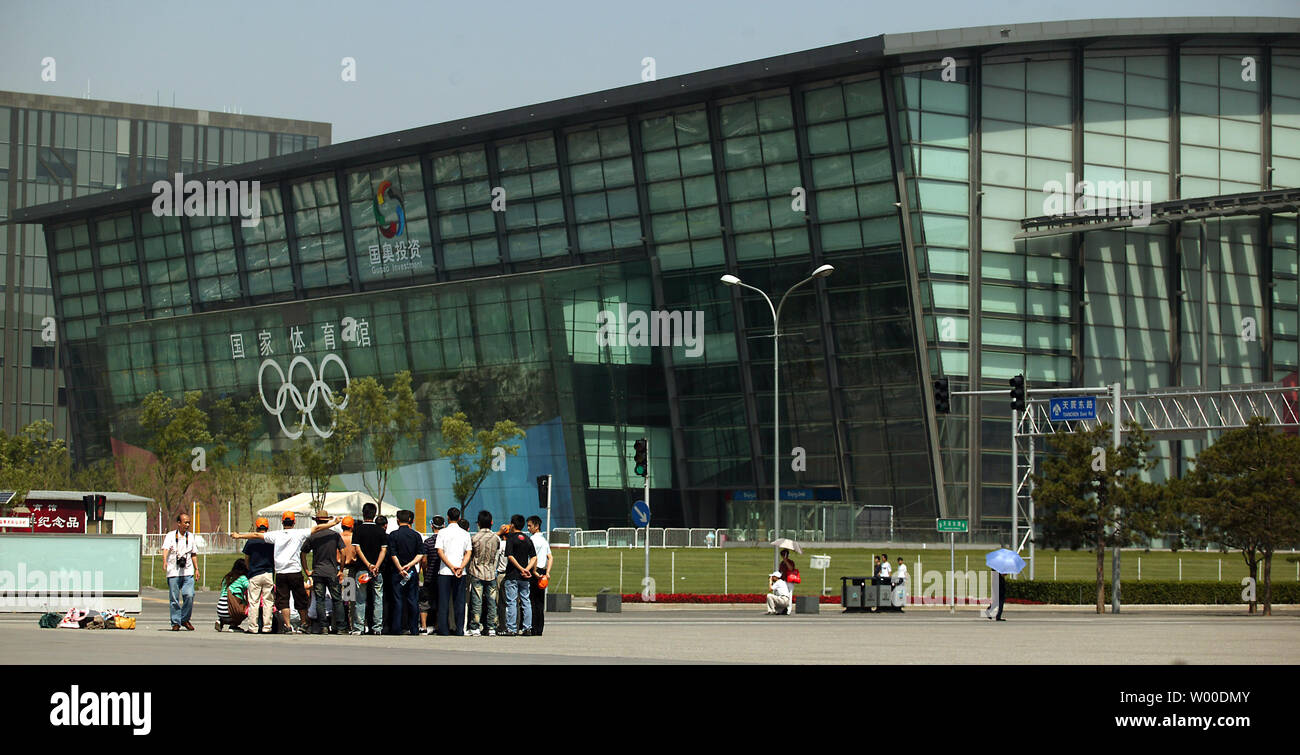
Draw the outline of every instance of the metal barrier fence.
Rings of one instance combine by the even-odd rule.
[[[193,535],[197,552],[199,555],[218,553],[232,553],[242,551],[243,541],[235,541],[229,533],[202,533]],[[141,556],[161,555],[163,543],[168,533],[159,534],[155,533],[141,536]]]
[[[650,528],[650,547],[655,548],[706,548],[719,547],[728,542],[766,543],[774,540],[774,530],[767,529]],[[576,548],[606,547],[611,548],[625,547],[630,548],[645,547],[645,528],[624,527],[601,530],[561,529],[552,530],[550,541],[553,545],[565,545]],[[884,529],[859,532],[864,538],[859,542],[947,544],[949,536],[932,528],[895,528],[891,531]],[[956,539],[959,544],[996,544],[1006,539],[1006,531],[998,528],[980,528],[967,533],[959,534]],[[781,535],[804,544],[843,541],[837,537],[828,538],[826,531],[818,529],[783,529]]]

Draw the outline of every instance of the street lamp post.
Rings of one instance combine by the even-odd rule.
[[[725,274],[720,279],[723,284],[730,286],[739,286],[755,291],[761,295],[768,304],[774,320],[773,333],[773,365],[774,375],[773,392],[774,411],[773,415],[774,427],[774,440],[773,449],[774,457],[773,480],[774,502],[773,541],[780,539],[780,509],[779,486],[780,468],[782,461],[779,437],[780,430],[779,417],[779,316],[787,298],[796,289],[818,278],[825,278],[834,272],[834,266],[825,264],[815,269],[810,276],[792,286],[782,297],[777,306],[773,307],[771,299],[762,290],[743,282],[735,275]],[[773,554],[775,571],[779,566],[779,552],[774,548]]]

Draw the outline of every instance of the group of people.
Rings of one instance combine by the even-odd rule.
[[[271,531],[267,518],[257,518],[254,533],[234,533],[233,538],[246,540],[243,555],[222,579],[215,626],[218,632],[228,627],[250,633],[406,634],[540,636],[544,630],[546,590],[553,558],[538,517],[512,516],[510,522],[494,530],[491,512],[480,511],[472,535],[456,506],[432,520],[433,534],[424,539],[412,526],[415,513],[407,509],[396,513],[397,527],[391,533],[373,503],[364,505],[360,525],[350,515],[341,518],[317,511],[312,528],[297,528],[293,512],[283,514],[280,531]],[[177,516],[177,529],[165,538],[164,553],[172,596],[172,630],[194,629],[190,619],[193,596],[193,539],[188,533],[188,516]],[[292,625],[291,604],[301,617],[298,628]]]
[[[769,574],[769,593],[766,598],[768,615],[793,613],[793,595],[790,583],[799,581],[798,570],[790,556],[788,549],[781,549],[778,569]],[[874,563],[873,577],[888,579],[893,586],[905,585],[908,578],[907,567],[902,557],[897,558],[897,569],[892,569],[887,554],[883,553],[873,557]]]

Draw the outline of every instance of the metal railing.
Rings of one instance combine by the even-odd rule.
[[[709,548],[720,547],[727,543],[769,543],[775,538],[772,529],[650,528],[650,548]],[[550,544],[577,548],[645,548],[645,528],[620,527],[602,530],[556,529],[551,531]],[[949,535],[938,532],[933,528],[881,527],[856,530],[854,542],[905,543],[926,543],[947,544]],[[997,527],[981,528],[959,535],[957,539],[959,544],[996,544],[1007,538],[1006,531]],[[842,537],[826,538],[827,532],[814,529],[783,529],[781,535],[804,544],[831,542],[850,542]]]

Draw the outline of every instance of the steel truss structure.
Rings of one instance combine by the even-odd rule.
[[[1028,547],[1030,579],[1034,578],[1034,536],[1035,518],[1032,475],[1035,467],[1036,439],[1057,434],[1092,431],[1101,424],[1114,422],[1116,404],[1120,407],[1120,428],[1113,436],[1117,442],[1127,423],[1135,423],[1147,433],[1163,439],[1206,437],[1211,433],[1244,427],[1252,417],[1263,417],[1270,427],[1300,428],[1300,390],[1297,386],[1260,384],[1209,389],[1199,387],[1165,388],[1152,392],[1123,395],[1118,384],[1106,387],[1030,389],[1025,412],[1013,412],[1012,430],[1013,482],[1012,528],[1014,549],[1019,552]],[[1097,395],[1096,418],[1088,420],[1053,420],[1050,410],[1050,397],[1045,394]],[[1006,391],[994,391],[1000,397]]]

